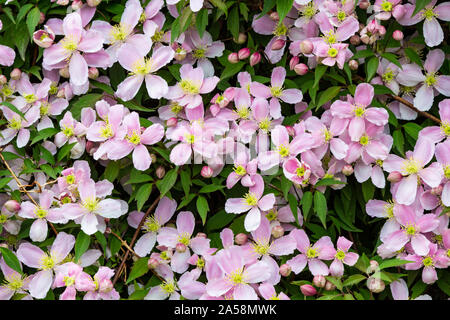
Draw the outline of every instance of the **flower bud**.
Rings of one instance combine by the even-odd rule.
[[[358,35],[354,35],[352,36],[351,36],[349,40],[351,44],[356,46],[360,44],[361,40],[359,36]]]
[[[390,173],[387,178],[388,181],[394,183],[399,182],[403,177],[401,173],[397,171],[394,171]]]
[[[317,291],[312,285],[306,284],[301,286],[300,285],[300,289],[303,295],[308,296],[314,296],[317,292]]]
[[[88,0],[86,1],[88,5],[88,6],[93,7],[94,7],[98,6],[101,2],[103,0]]]
[[[344,175],[348,176],[352,174],[353,174],[354,170],[352,166],[348,164],[343,167],[342,172]]]
[[[349,65],[350,69],[354,71],[358,69],[359,65],[358,61],[354,60],[350,60],[349,63]]]
[[[395,40],[399,41],[403,39],[404,37],[403,32],[400,30],[396,30],[392,33],[394,34],[392,35]]]
[[[39,24],[45,23],[44,22],[46,18],[45,14],[42,12],[40,12],[40,19],[38,23]]]
[[[250,55],[250,53],[251,53],[249,48],[243,48],[238,51],[238,59],[241,60],[247,59]]]
[[[370,41],[370,37],[366,34],[365,34],[361,36],[360,39],[364,44],[368,44]]]
[[[0,75],[0,85],[2,85],[6,84],[8,80],[7,80],[6,76],[2,75]]]
[[[96,146],[95,142],[91,141],[88,140],[86,143],[85,148],[87,153],[88,153],[92,155],[98,148],[96,148]]]
[[[200,232],[199,231],[196,235],[197,238],[205,238],[206,240],[207,236],[205,233]]]
[[[286,41],[282,39],[278,39],[274,41],[272,45],[271,50],[275,50],[274,51],[282,49],[285,45]]]
[[[99,74],[99,72],[97,68],[95,67],[90,67],[88,71],[88,76],[90,79],[94,79],[94,80],[98,78]]]
[[[253,66],[257,64],[261,61],[261,54],[257,52],[254,52],[250,57],[250,65]]]
[[[386,33],[386,28],[384,26],[380,25],[378,28],[378,31],[380,35],[385,35]]]
[[[174,127],[176,126],[178,122],[177,118],[173,117],[172,117],[170,118],[166,121],[167,128],[168,127]]]
[[[292,270],[291,266],[287,264],[284,264],[280,266],[279,271],[280,275],[284,277],[285,277],[289,276]]]
[[[277,225],[273,227],[271,233],[274,238],[279,238],[283,236],[284,234],[284,229],[281,225]]]
[[[182,243],[177,243],[175,248],[177,252],[182,253],[186,251],[187,249],[186,245]]]
[[[208,166],[203,166],[203,168],[201,170],[201,176],[205,178],[209,178],[212,177],[213,173],[213,170]]]
[[[313,283],[316,287],[321,288],[325,287],[327,281],[325,277],[322,275],[315,275],[313,279]]]
[[[367,273],[370,274],[378,270],[379,266],[378,262],[374,260],[371,260],[370,263],[370,265],[367,269]]]
[[[44,30],[39,30],[33,33],[33,40],[39,47],[46,48],[50,47],[53,43],[55,38],[55,35],[51,28],[47,26],[44,26]]]
[[[158,267],[159,263],[157,259],[153,258],[150,258],[148,261],[148,268],[151,269],[156,269],[154,268]]]
[[[440,184],[439,186],[431,189],[431,194],[438,196],[442,194],[443,188],[442,184],[441,186]]]
[[[11,200],[13,199],[6,201],[6,204],[5,202],[4,206],[9,212],[15,213],[13,212],[18,212],[21,208],[21,207],[20,203],[15,200]]]
[[[299,75],[305,75],[308,71],[309,70],[307,65],[302,63],[297,64],[294,68],[294,71]]]
[[[238,54],[234,52],[228,55],[228,61],[233,64],[237,63],[239,60]]]
[[[366,0],[362,0],[359,4],[359,8],[363,10],[365,10],[369,8],[370,4],[370,2]]]
[[[165,168],[161,166],[159,166],[156,170],[156,177],[157,175],[158,179],[162,179],[165,175],[166,171],[165,173]]]
[[[77,10],[81,8],[83,5],[82,1],[80,0],[73,0],[71,6],[71,7],[73,10]]]
[[[247,40],[247,35],[241,32],[241,34],[240,32],[237,39],[233,38],[233,41],[238,44],[242,44],[246,42]]]
[[[294,70],[295,64],[296,66],[299,62],[299,57],[297,56],[295,56],[291,58],[289,64],[289,68],[290,70]]]
[[[326,291],[330,291],[336,289],[336,286],[334,284],[329,281],[327,281],[324,288],[325,288]]]
[[[304,54],[311,54],[314,48],[314,47],[313,43],[309,40],[304,40],[300,42],[300,51]]]
[[[57,3],[59,5],[64,6],[68,5],[69,1],[70,0],[58,0]]]
[[[66,65],[66,67],[59,69],[59,73],[61,77],[65,78],[69,78],[70,76],[69,69]]]
[[[385,284],[381,279],[377,278],[371,277],[367,280],[367,283],[366,283],[369,290],[374,293],[379,293],[385,290]]]
[[[285,126],[285,128],[286,128],[289,135],[290,136],[294,137],[296,135],[295,130],[292,126]]]
[[[275,21],[279,21],[279,15],[278,13],[274,11],[275,12],[270,13],[269,17],[270,17],[271,20]]]
[[[184,48],[180,47],[175,50],[175,54],[174,56],[175,60],[180,61],[184,60],[187,54],[187,52]]]
[[[112,231],[110,227],[106,227],[105,230],[105,234],[111,234],[111,230]]]
[[[235,236],[235,243],[238,245],[245,245],[243,244],[247,243],[248,237],[247,235],[243,233],[240,233]]]
[[[152,163],[155,163],[157,160],[157,158],[155,154],[151,153],[150,156],[152,160]]]
[[[11,71],[10,76],[10,78],[13,80],[19,80],[21,77],[22,73],[20,69],[16,68],[15,68]]]

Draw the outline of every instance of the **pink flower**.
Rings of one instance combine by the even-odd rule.
[[[241,144],[237,144],[238,149],[237,149],[234,161],[234,168],[232,172],[228,175],[226,183],[227,188],[230,189],[238,182],[241,181],[241,184],[246,187],[252,187],[255,183],[252,178],[257,172],[257,168],[258,164],[257,159],[249,160],[250,156],[250,151],[245,147]]]
[[[6,66],[7,67],[11,66],[14,62],[15,58],[15,51],[11,48],[7,46],[1,45],[0,46],[0,65]]]
[[[337,245],[337,250],[333,261],[330,266],[330,272],[331,276],[339,277],[343,276],[344,272],[344,264],[352,266],[358,261],[359,255],[352,252],[347,252],[353,243],[342,236],[338,238]]]
[[[28,143],[30,136],[30,132],[27,128],[37,121],[40,115],[39,106],[34,106],[29,109],[25,113],[23,118],[18,114],[7,107],[2,105],[1,109],[5,118],[8,122],[7,128],[0,132],[0,146],[6,145],[17,135],[16,143],[18,148],[23,148]]]
[[[409,295],[408,288],[406,283],[404,279],[401,279],[391,282],[390,287],[393,299],[396,300],[410,300]],[[421,295],[415,298],[414,300],[432,300],[431,296],[427,294],[423,295]]]
[[[1,271],[4,277],[4,283],[0,287],[0,300],[10,300],[15,293],[21,294],[25,294],[24,300],[28,300],[32,299],[30,295],[24,290],[29,290],[29,283],[33,277],[29,276],[24,276],[19,273],[8,266],[5,262],[3,256],[0,260],[0,265]],[[19,262],[21,270],[22,268],[21,262]]]
[[[445,139],[448,141],[450,136],[450,99],[444,99],[438,104],[439,109],[439,113],[441,120],[441,126],[428,126],[422,129],[419,133],[419,138],[424,137],[430,140],[431,142],[436,143],[440,142]]]
[[[375,18],[381,20],[389,20],[393,15],[396,20],[401,19],[404,15],[406,10],[404,6],[401,4],[401,0],[376,0],[374,6],[373,4],[373,8],[376,13]]]
[[[64,292],[60,295],[59,300],[76,300],[77,290],[82,291],[86,291],[85,288],[84,283],[90,279],[90,276],[84,272],[81,266],[72,262],[68,262],[61,265],[55,266],[55,278],[51,289],[65,287]]]
[[[89,276],[89,278],[84,279],[83,284],[81,282],[78,290],[83,291],[88,291],[83,299],[86,300],[120,300],[120,295],[113,287],[111,279],[114,275],[114,270],[104,266],[101,266],[98,270],[93,279]]]
[[[266,300],[290,300],[290,299],[285,293],[281,292],[277,294],[273,285],[269,283],[265,282],[266,283],[262,283],[258,288],[258,291],[261,296]]]

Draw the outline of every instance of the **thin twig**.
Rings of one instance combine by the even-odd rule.
[[[121,243],[121,245],[122,245],[129,251],[136,256],[138,257],[140,256],[136,254],[133,249],[129,246],[125,240],[124,240],[117,234],[111,230],[111,234],[115,236]]]

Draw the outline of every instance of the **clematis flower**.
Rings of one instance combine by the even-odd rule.
[[[83,287],[80,283],[83,283],[89,280],[90,276],[84,272],[82,266],[72,262],[68,262],[61,265],[55,266],[55,278],[52,286],[53,290],[55,288],[65,287],[64,291],[59,297],[60,300],[76,300],[77,290],[82,291]]]
[[[121,66],[131,73],[131,76],[127,78],[119,84],[116,93],[118,97],[125,101],[130,100],[135,97],[141,86],[144,81],[150,98],[155,99],[159,99],[166,95],[169,89],[166,81],[159,76],[152,74],[166,65],[173,59],[174,55],[173,49],[167,46],[162,46],[154,50],[150,59],[145,57],[150,48],[144,53],[137,50],[135,45],[128,44],[124,44],[118,54],[118,60]]]
[[[22,298],[22,300],[32,300],[31,296],[26,292],[29,288],[29,282],[33,279],[29,276],[22,275],[18,272],[9,267],[5,262],[3,256],[0,260],[0,268],[3,275],[5,279],[4,283],[0,287],[0,300],[10,300],[16,293],[21,294],[25,294],[25,297]],[[19,262],[21,270],[22,270],[22,264]]]
[[[39,106],[33,106],[25,113],[23,117],[5,106],[2,106],[1,109],[5,118],[8,122],[7,128],[1,131],[0,136],[0,146],[6,145],[17,135],[16,143],[18,148],[23,148],[28,143],[30,136],[30,132],[28,128],[34,123],[38,120],[40,114],[39,111]]]
[[[228,175],[226,183],[227,188],[230,189],[238,182],[241,181],[241,184],[246,187],[252,187],[255,183],[252,178],[257,173],[258,161],[257,159],[248,160],[250,159],[250,153],[248,149],[241,144],[237,144],[237,148],[236,153],[234,157],[234,168],[232,172]]]
[[[408,87],[420,86],[416,93],[414,100],[414,106],[421,111],[426,111],[430,109],[433,104],[435,93],[436,91],[446,96],[450,96],[450,76],[442,75],[438,75],[439,70],[443,64],[445,59],[445,54],[441,49],[430,50],[424,64],[425,76],[419,66],[415,64],[410,64],[404,65],[402,70],[400,70],[397,76],[397,81],[401,84]]]
[[[343,276],[344,272],[344,264],[352,266],[358,261],[359,255],[352,252],[348,252],[353,243],[344,237],[340,236],[337,241],[337,250],[333,261],[330,266],[330,272],[331,276],[339,277]]]
[[[409,296],[408,287],[404,279],[400,279],[390,283],[390,288],[392,296],[394,300],[410,300]],[[427,294],[423,295],[421,295],[415,298],[414,300],[432,300],[431,296]]]
[[[258,291],[261,296],[266,300],[290,300],[290,299],[285,293],[281,292],[278,295],[275,290],[274,286],[269,283],[265,282],[266,283],[262,283],[258,288]]]
[[[15,53],[14,49],[4,45],[0,45],[0,65],[8,67],[12,65],[14,63],[15,57]]]
[[[296,158],[290,158],[283,163],[283,172],[286,178],[299,185],[306,183],[311,175],[311,169],[309,165],[303,161],[300,161]]]
[[[180,296],[179,289],[175,280],[173,271],[166,265],[159,265],[155,270],[164,280],[160,285],[152,287],[144,298],[144,300],[164,300],[168,298],[171,300],[179,300]]]
[[[448,208],[450,205],[450,140],[447,139],[445,142],[441,143],[436,146],[436,158],[438,162],[442,165],[444,174],[443,189],[442,188],[441,198],[442,204]]]
[[[444,99],[438,104],[439,109],[439,113],[441,120],[441,126],[428,126],[419,131],[419,138],[424,137],[428,139],[433,143],[437,143],[443,140],[448,141],[450,136],[450,99]]]
[[[373,8],[376,13],[374,18],[381,20],[389,20],[393,16],[397,21],[405,15],[406,9],[403,5],[400,0],[376,0],[373,6]]]
[[[54,278],[54,273],[55,267],[63,261],[73,248],[75,243],[75,236],[63,232],[59,232],[52,245],[48,254],[38,247],[29,243],[22,243],[17,250],[17,258],[23,263],[29,267],[41,270],[34,274],[29,284],[29,291],[32,297],[39,299],[41,299],[45,297],[53,282]]]
[[[264,181],[260,175],[255,175],[254,177],[255,185],[249,188],[249,192],[242,198],[228,198],[225,204],[225,211],[228,213],[233,213],[237,214],[249,211],[248,212],[244,222],[245,229],[250,232],[255,230],[259,227],[261,219],[261,211],[267,211],[273,208],[275,201],[275,197],[273,193],[263,196],[264,186]]]
[[[115,271],[105,266],[101,266],[96,273],[93,278],[90,277],[84,281],[84,283],[80,284],[80,291],[88,291],[82,300],[119,300],[120,296],[118,292],[114,289],[111,279],[114,275]]]

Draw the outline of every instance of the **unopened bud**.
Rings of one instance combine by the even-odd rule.
[[[247,243],[248,237],[247,235],[243,233],[240,233],[235,236],[235,243],[238,245],[245,245],[243,244]]]
[[[3,85],[7,83],[7,79],[5,75],[0,75],[0,85]]]
[[[370,41],[370,37],[366,34],[365,34],[361,36],[360,39],[364,44],[368,44]]]
[[[270,13],[269,17],[270,17],[271,20],[275,21],[279,21],[279,15],[278,13],[274,11],[275,12]]]
[[[150,258],[148,261],[148,268],[151,269],[156,269],[154,268],[158,267],[159,263],[157,259],[153,258]]]
[[[166,121],[167,128],[168,127],[172,127],[176,126],[178,122],[177,118],[173,117],[172,117],[170,118]]]
[[[101,2],[103,0],[88,0],[86,1],[88,5],[88,6],[93,7],[94,7],[98,6]]]
[[[186,245],[182,243],[177,243],[175,248],[177,252],[182,253],[186,251],[187,249]]]
[[[44,22],[46,18],[45,14],[42,12],[40,12],[40,19],[38,23],[39,24],[45,23]]]
[[[370,274],[378,270],[379,269],[379,265],[377,261],[373,260],[371,260],[370,263],[369,267],[367,269],[367,273]]]
[[[59,69],[59,73],[61,77],[65,78],[69,78],[70,76],[69,69],[68,67],[64,67],[64,68]]]
[[[13,199],[6,201],[6,204],[5,202],[4,206],[8,211],[13,213],[18,212],[21,208],[21,207],[20,203],[15,200],[11,200]]]
[[[251,53],[249,48],[243,48],[238,51],[238,59],[241,60],[247,59],[250,55]]]
[[[295,56],[291,58],[289,64],[289,66],[290,70],[294,70],[295,64],[296,66],[299,62],[299,57],[297,56]]]
[[[301,286],[300,285],[300,289],[303,295],[308,296],[314,296],[317,292],[317,291],[312,285],[306,284]]]
[[[366,284],[369,290],[374,293],[379,293],[385,290],[385,284],[382,279],[371,277],[367,280],[367,282]]]
[[[64,6],[68,5],[69,1],[70,0],[58,0],[57,3],[59,5]]]
[[[105,234],[111,234],[112,231],[110,227],[106,227],[105,230]]]
[[[207,238],[207,235],[204,233],[200,232],[196,234],[196,237],[199,238]]]
[[[233,41],[238,44],[242,44],[246,42],[247,38],[247,35],[243,33],[239,33],[238,37],[237,39],[233,38]]]
[[[238,61],[239,63],[239,58],[237,53],[235,52],[228,54],[228,61],[233,64],[237,63]]]
[[[403,39],[404,37],[403,32],[400,30],[396,30],[392,33],[394,34],[392,35],[395,40],[399,41]]]
[[[90,67],[88,71],[88,77],[91,79],[97,79],[99,75],[99,72],[97,68],[95,67]]]
[[[278,50],[282,49],[285,45],[286,41],[282,39],[278,39],[274,41],[272,45],[271,50],[277,51]]]
[[[291,126],[285,126],[285,128],[286,128],[289,135],[290,136],[294,137],[296,134],[295,129]]]
[[[279,238],[283,236],[284,234],[284,229],[281,225],[277,225],[273,227],[271,233],[274,238]]]
[[[296,74],[301,75],[305,75],[308,71],[309,70],[307,65],[302,63],[297,64],[294,68],[294,72],[295,70]]]
[[[300,51],[304,54],[311,54],[314,48],[314,47],[313,43],[309,40],[304,40],[300,42]]]
[[[321,288],[325,287],[327,281],[325,277],[322,275],[315,275],[313,279],[313,283],[316,287]]]
[[[354,71],[358,69],[359,65],[358,61],[354,60],[350,60],[349,63],[349,65],[350,69]]]
[[[55,35],[51,28],[47,26],[44,26],[44,30],[39,30],[33,33],[33,40],[39,47],[46,48],[50,47],[53,43],[55,38]]]
[[[346,165],[342,168],[342,173],[347,176],[351,175],[352,173],[353,175],[354,170],[352,166],[348,164]]]
[[[81,8],[83,5],[82,1],[80,0],[73,0],[71,6],[73,10],[77,10]]]
[[[87,153],[91,154],[95,153],[95,151],[99,148],[96,148],[96,146],[95,142],[91,141],[88,140],[86,143],[85,148]],[[96,150],[93,150],[94,149]]]
[[[386,29],[385,27],[381,25],[380,27],[379,25],[378,31],[380,35],[385,35],[386,33]]]
[[[13,80],[19,80],[21,78],[22,72],[20,69],[16,68],[15,68],[11,71],[10,76],[10,78]]]
[[[250,57],[250,65],[253,66],[257,64],[261,61],[261,54],[257,52],[254,52]]]
[[[180,61],[184,60],[187,54],[187,52],[184,48],[180,47],[175,50],[175,54],[174,56],[175,60]]]
[[[203,168],[201,170],[201,176],[205,178],[209,178],[212,177],[213,173],[213,170],[208,166],[203,166]]]
[[[363,10],[365,10],[369,8],[370,4],[370,2],[366,0],[364,0],[359,3],[359,8]]]
[[[156,169],[156,177],[157,175],[158,179],[162,179],[164,177],[166,172],[164,167],[160,166]]]
[[[399,182],[403,177],[401,173],[397,171],[394,171],[390,173],[387,178],[388,181],[394,183]]]
[[[287,264],[284,264],[280,266],[279,271],[280,275],[284,277],[286,277],[290,275],[292,270],[291,266]]]
[[[329,281],[327,281],[324,288],[325,288],[326,291],[330,291],[336,289],[336,286],[334,284]]]
[[[361,40],[359,36],[358,35],[355,35],[351,36],[349,40],[351,44],[356,46],[360,44],[361,42]]]

